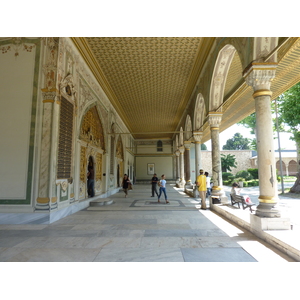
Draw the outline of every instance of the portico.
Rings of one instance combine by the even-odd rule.
[[[220,195],[224,204],[228,201],[222,192],[219,133],[256,110],[257,114],[258,165],[261,190],[256,218],[280,218],[280,212],[276,207],[277,200],[274,151],[271,147],[272,131],[270,124],[270,102],[294,84],[300,80],[300,39],[295,37],[269,37],[249,38],[202,37],[156,38],[46,37],[42,38],[0,38],[0,74],[3,79],[0,84],[2,105],[0,123],[2,129],[0,138],[5,144],[1,147],[0,184],[0,213],[51,213],[76,208],[88,207],[90,201],[87,190],[87,168],[91,162],[95,170],[95,198],[104,198],[119,191],[124,172],[134,181],[149,181],[155,171],[159,178],[164,173],[167,181],[177,183],[181,188],[191,184],[191,152],[195,153],[195,168],[199,169],[202,165],[200,144],[212,140],[212,170],[208,170],[214,182],[213,194]]]

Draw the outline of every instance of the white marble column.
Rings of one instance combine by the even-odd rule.
[[[276,168],[274,150],[271,105],[271,97],[272,93],[270,89],[271,82],[275,75],[277,64],[273,63],[253,63],[245,70],[243,75],[248,85],[253,87],[254,92],[253,96],[255,100],[256,122],[257,153],[258,161],[259,187],[259,204],[256,211],[256,215],[262,217],[280,217],[280,213],[276,205],[278,201],[277,181],[276,174]]]
[[[219,196],[221,197],[221,201],[222,203],[226,203],[228,202],[228,198],[225,193],[222,186],[222,177],[221,160],[220,156],[219,133],[219,126],[221,122],[222,117],[222,113],[220,112],[211,112],[208,114],[209,118],[209,122],[211,133],[212,160],[212,179],[213,183],[212,192],[212,196]]]
[[[184,153],[185,149],[184,146],[180,146],[178,149],[180,152],[180,178],[179,187],[183,188],[185,186],[184,169]]]
[[[199,170],[200,170],[202,165],[201,160],[201,142],[203,134],[202,130],[197,132],[193,132],[193,136],[195,141],[195,169],[196,177],[198,176]]]
[[[185,172],[186,176],[185,177],[186,182],[185,185],[186,188],[192,188],[191,181],[190,161],[190,153],[191,141],[186,141],[184,142],[185,152]]]
[[[180,163],[179,159],[180,155],[180,151],[178,149],[175,151],[176,159],[176,184],[179,184],[180,180],[179,173],[180,175]]]

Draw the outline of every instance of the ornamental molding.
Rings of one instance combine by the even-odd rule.
[[[245,78],[246,82],[248,85],[253,87],[254,91],[261,90],[270,90],[270,86],[272,81],[275,77],[275,76],[277,65],[276,63],[253,63],[248,67],[247,67],[243,74],[244,79]]]
[[[196,131],[193,132],[193,137],[195,141],[195,142],[200,143],[202,139],[203,135],[203,131],[194,132]]]
[[[221,123],[222,117],[222,113],[216,112],[210,112],[208,115],[208,120],[210,127],[219,127],[219,126]]]
[[[13,37],[12,39],[11,37],[11,42],[10,44],[6,46],[0,47],[0,51],[4,54],[10,51],[14,51],[14,55],[15,57],[19,56],[20,52],[21,51],[32,52],[32,51],[35,47],[35,45],[33,44],[31,45],[27,43],[24,43],[24,38],[20,37]]]

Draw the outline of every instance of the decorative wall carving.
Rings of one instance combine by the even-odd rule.
[[[102,126],[97,110],[96,106],[94,106],[86,113],[83,119],[81,124],[80,135],[80,139],[95,146],[100,148],[105,149],[104,138],[103,130]]]
[[[33,52],[32,51],[35,47],[34,43],[30,45],[26,43],[24,43],[24,38],[20,37],[14,37],[12,38],[11,39],[11,44],[7,46],[4,46],[0,48],[0,51],[4,54],[10,51],[14,51],[15,53],[14,52],[15,57],[19,56],[19,53],[21,50],[29,52]]]
[[[96,156],[96,181],[102,180],[102,155],[101,153],[97,153]]]

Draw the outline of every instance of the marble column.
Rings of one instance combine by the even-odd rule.
[[[49,37],[45,39],[43,51],[43,70],[44,74],[43,78],[44,82],[43,84],[44,88],[42,88],[43,116],[41,134],[40,157],[39,173],[38,194],[35,205],[35,210],[50,210],[57,207],[56,185],[54,180],[53,167],[56,162],[56,157],[54,153],[55,146],[53,136],[54,127],[56,124],[56,119],[58,107],[57,102],[57,96],[59,93],[56,87],[57,61],[58,57],[58,45],[59,39],[57,38]]]
[[[190,153],[191,141],[186,141],[184,142],[185,152],[185,174],[186,174],[185,178],[186,182],[185,184],[186,188],[192,188],[191,183],[191,179],[190,162]]]
[[[259,191],[259,205],[257,206],[256,215],[262,217],[270,217],[268,218],[280,217],[280,213],[277,207],[278,196],[275,159],[274,150],[271,105],[271,97],[272,93],[270,89],[271,82],[275,75],[277,64],[273,63],[253,63],[245,70],[243,75],[248,85],[253,87],[254,92],[253,96],[255,100],[256,122],[257,155],[258,159]]]
[[[220,156],[219,133],[219,126],[221,122],[222,117],[222,113],[220,112],[211,112],[208,114],[209,118],[209,122],[211,133],[211,137],[212,159],[212,179],[213,183],[212,192],[212,196],[218,196],[221,198],[221,202],[223,203],[227,203],[228,202],[228,198],[225,193],[222,186],[222,177],[221,160]]]
[[[178,149],[175,151],[176,159],[176,184],[178,185],[180,181],[180,176],[179,178],[180,170],[180,163],[179,159],[180,155],[180,151]]]
[[[199,170],[200,170],[202,165],[201,160],[201,142],[203,134],[202,130],[197,132],[193,132],[193,136],[195,141],[195,169],[196,177],[198,176]]]
[[[185,186],[184,169],[184,153],[185,149],[184,146],[180,146],[178,149],[180,152],[180,176],[179,187],[183,188]]]

